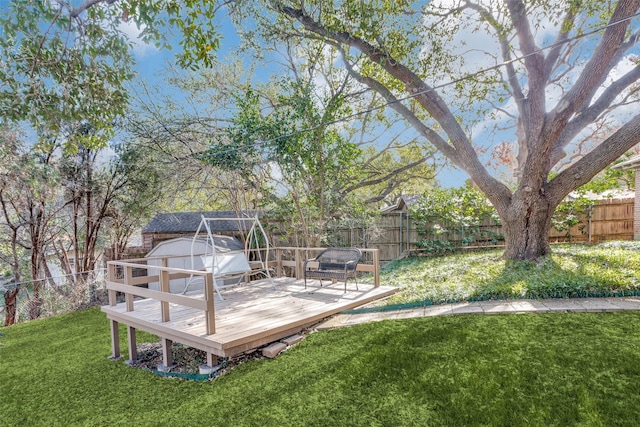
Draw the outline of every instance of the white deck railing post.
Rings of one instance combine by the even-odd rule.
[[[282,277],[282,249],[278,248],[275,248],[276,252],[276,275],[278,278]]]
[[[297,280],[301,280],[303,278],[302,273],[302,262],[300,254],[300,249],[296,247],[295,252],[295,267],[296,273],[295,271],[295,276]]]
[[[116,280],[116,265],[111,263],[108,264],[107,277],[107,281],[115,282]],[[114,307],[117,303],[117,295],[115,290],[108,290],[108,297],[109,305]]]

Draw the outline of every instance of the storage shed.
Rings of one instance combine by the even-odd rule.
[[[143,246],[149,251],[163,241],[180,237],[187,237],[191,238],[199,227],[202,217],[211,218],[232,218],[236,217],[251,218],[260,216],[261,212],[253,210],[245,210],[240,212],[232,211],[216,211],[184,212],[162,213],[158,214],[143,228],[142,232]],[[234,221],[217,221],[211,224],[211,232],[217,235],[234,236],[242,236],[248,231],[243,228],[246,224],[242,222]]]
[[[204,268],[203,263],[200,256],[211,252],[211,248],[206,238],[199,238],[194,241],[193,238],[181,237],[168,240],[162,241],[147,254],[145,258],[154,258],[168,256],[174,257],[169,260],[168,267],[199,270]],[[237,238],[229,236],[220,236],[216,235],[214,238],[217,252],[244,251],[244,245]],[[170,281],[170,293],[182,293],[190,278],[183,279],[174,279]],[[199,281],[194,281],[189,285],[189,290],[199,290],[203,289],[203,283],[200,279]],[[161,259],[149,259],[146,264],[160,266],[162,262]],[[159,290],[159,282],[153,282],[149,284],[149,289]],[[159,273],[157,270],[149,270],[149,275],[155,275]],[[193,244],[193,266],[192,263],[192,242]]]

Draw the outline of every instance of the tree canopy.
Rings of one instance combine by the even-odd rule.
[[[274,15],[261,18],[265,36],[308,43],[321,42],[340,53],[344,69],[364,86],[382,95],[388,106],[404,117],[420,135],[456,166],[464,170],[495,206],[505,229],[506,257],[513,259],[535,259],[550,252],[547,236],[553,211],[569,192],[582,185],[640,141],[640,118],[630,106],[636,104],[640,69],[638,65],[638,0],[623,0],[612,2],[558,0],[549,2],[509,0],[503,2],[466,0],[422,2],[404,1],[294,1],[274,0],[247,7],[269,7]],[[493,176],[482,156],[490,142],[513,154],[515,182],[510,185]],[[580,155],[550,180],[550,173],[567,154],[574,149],[580,150]],[[596,128],[608,130],[595,139]]]
[[[638,53],[640,0],[599,1],[581,0],[524,1],[462,0],[409,1],[239,0],[225,2],[154,0],[89,0],[75,5],[65,2],[31,2],[26,0],[11,3],[13,17],[2,19],[0,112],[12,121],[26,120],[37,130],[41,142],[63,141],[69,146],[99,144],[108,137],[114,119],[122,115],[127,97],[121,86],[130,76],[129,50],[118,24],[132,19],[141,30],[142,37],[163,44],[162,30],[170,25],[182,34],[181,66],[214,65],[210,53],[217,49],[219,37],[211,23],[219,8],[226,5],[250,49],[259,55],[272,44],[284,45],[291,64],[301,63],[313,69],[317,64],[342,64],[331,76],[349,76],[376,103],[364,111],[392,110],[410,124],[421,142],[428,142],[448,161],[465,171],[495,206],[505,231],[507,259],[535,259],[550,252],[547,236],[553,212],[568,193],[582,185],[640,141],[640,116],[636,112],[640,73]],[[513,169],[513,179],[505,181],[487,163]],[[344,120],[352,119],[355,112],[342,111]],[[89,125],[93,132],[77,132]],[[292,148],[284,145],[279,154]]]
[[[6,121],[28,124],[35,132],[40,144],[48,144],[52,139],[65,140],[65,149],[73,151],[79,145],[95,148],[104,146],[112,136],[116,120],[124,115],[128,105],[128,92],[124,85],[133,78],[132,41],[125,35],[123,25],[131,21],[140,30],[141,41],[154,43],[160,46],[171,47],[165,33],[170,28],[177,28],[181,33],[180,44],[182,49],[176,57],[183,67],[211,66],[211,52],[218,48],[219,38],[212,23],[219,6],[216,2],[196,0],[178,1],[168,0],[86,0],[81,2],[16,0],[9,2],[0,18],[0,117]],[[90,133],[77,132],[86,125],[94,130]]]

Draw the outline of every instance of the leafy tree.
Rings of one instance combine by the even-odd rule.
[[[94,130],[90,133],[67,132],[66,149],[73,151],[80,145],[90,148],[103,147],[112,135],[115,120],[123,116],[128,104],[128,94],[124,84],[133,77],[132,68],[131,43],[124,34],[122,24],[131,21],[141,30],[141,40],[168,47],[165,35],[167,28],[174,27],[180,29],[182,51],[178,56],[179,62],[186,67],[200,64],[211,65],[211,52],[218,48],[219,38],[211,22],[220,6],[215,2],[192,0],[180,2],[169,0],[87,0],[83,2],[15,0],[8,3],[0,18],[0,117],[16,123],[27,123],[36,133],[41,144],[45,144],[52,138],[58,136],[64,125],[72,123],[80,129],[87,126]]]
[[[434,189],[424,193],[419,201],[411,206],[410,214],[420,234],[426,237],[417,244],[438,253],[454,250],[459,245],[465,246],[478,240],[496,240],[502,237],[486,231],[481,228],[482,225],[491,225],[499,222],[496,212],[483,193],[474,187],[462,187],[453,189]],[[487,220],[491,224],[486,224]]]
[[[361,219],[360,209],[370,209],[388,195],[417,181],[425,181],[433,177],[433,167],[425,162],[434,152],[411,138],[404,138],[402,126],[398,128],[397,120],[373,112],[362,121],[363,126],[325,125],[324,120],[331,120],[359,105],[370,106],[371,97],[347,76],[329,72],[319,66],[299,60],[285,61],[288,72],[263,83],[255,83],[255,76],[244,68],[244,61],[232,58],[210,70],[202,70],[186,75],[177,75],[171,70],[166,81],[184,94],[187,100],[182,106],[153,88],[145,88],[128,128],[148,147],[154,147],[157,153],[153,155],[182,187],[175,200],[183,200],[185,196],[197,198],[197,205],[226,209],[267,209],[302,236],[298,244],[304,245],[326,238],[325,230],[352,214]],[[194,202],[185,204],[187,209],[193,209]],[[173,204],[173,209],[181,209],[180,204]]]
[[[15,143],[4,146],[2,152],[2,174],[0,178],[0,203],[3,226],[10,231],[13,257],[13,261],[9,263],[12,267],[16,281],[20,280],[20,261],[17,255],[17,247],[22,248],[29,253],[28,273],[24,279],[31,279],[33,283],[30,305],[30,318],[34,319],[39,317],[41,304],[40,291],[45,279],[50,279],[45,257],[48,246],[60,231],[60,225],[57,219],[59,214],[65,207],[64,201],[60,198],[60,176],[52,151],[27,150],[20,141],[16,139]]]
[[[226,170],[241,170],[248,175],[268,163],[274,170],[272,177],[287,194],[271,198],[280,205],[280,210],[290,208],[299,225],[298,229],[304,236],[304,244],[314,246],[323,234],[330,219],[334,218],[346,204],[344,198],[348,195],[342,191],[361,176],[359,161],[361,153],[356,144],[346,140],[335,128],[325,125],[348,109],[343,94],[316,99],[313,85],[302,82],[284,81],[280,86],[280,93],[274,101],[277,107],[267,114],[263,114],[259,96],[250,88],[242,99],[238,99],[238,113],[220,141],[212,146],[204,158],[207,162]],[[316,128],[310,132],[303,132],[310,127]]]
[[[613,113],[636,102],[640,70],[635,55],[639,36],[634,19],[640,8],[639,0],[623,0],[611,2],[557,0],[546,2],[515,0],[496,2],[465,0],[446,2],[377,1],[365,3],[353,0],[334,2],[315,0],[295,1],[273,0],[268,2],[245,4],[246,10],[254,9],[254,17],[273,38],[315,43],[320,40],[340,54],[345,70],[363,85],[379,94],[451,163],[467,172],[496,208],[504,228],[506,249],[504,255],[508,259],[536,259],[550,252],[548,235],[554,210],[569,192],[586,183],[600,171],[640,141],[640,115]],[[513,190],[489,173],[480,156],[485,149],[476,129],[487,119],[495,119],[498,136],[515,146],[516,185]],[[549,180],[549,174],[589,127],[607,120],[616,130],[599,144],[594,142],[584,155]],[[475,70],[471,65],[480,58],[494,58],[493,66]],[[482,46],[470,46],[469,34],[486,41]],[[275,15],[263,13],[268,7]],[[503,133],[510,124],[512,133]]]

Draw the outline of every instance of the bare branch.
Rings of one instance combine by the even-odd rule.
[[[577,135],[587,126],[595,121],[602,113],[608,109],[613,101],[617,97],[626,89],[640,79],[640,67],[636,67],[609,86],[592,105],[582,111],[570,121],[567,123],[554,146],[551,158],[551,166],[555,165],[564,155],[564,149],[573,139]]]
[[[552,73],[556,66],[562,50],[565,46],[572,28],[574,24],[576,16],[574,12],[574,6],[570,5],[561,24],[559,32],[552,46],[553,46],[547,55],[544,66],[544,79],[547,83],[551,77]]]

